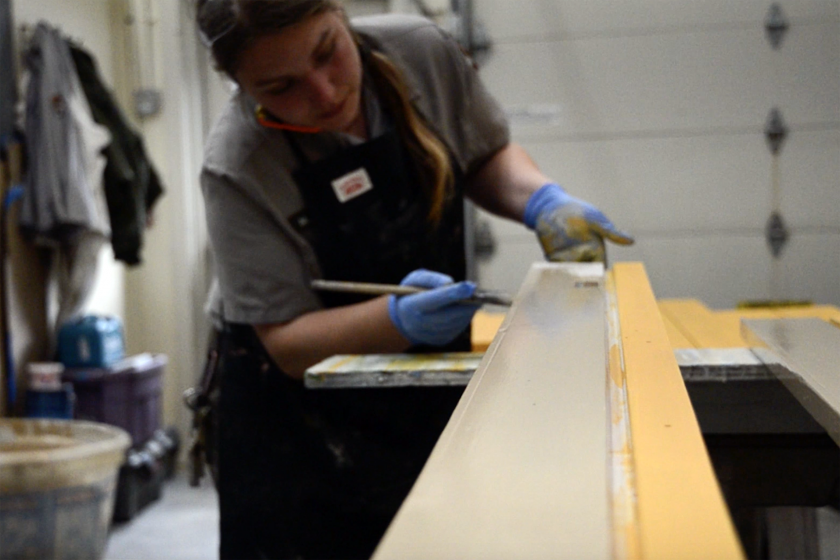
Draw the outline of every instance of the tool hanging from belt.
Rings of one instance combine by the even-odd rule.
[[[216,435],[214,410],[218,401],[218,394],[220,382],[221,360],[227,350],[228,338],[225,333],[214,328],[211,332],[208,347],[208,351],[201,377],[198,386],[187,389],[182,395],[186,405],[193,413],[188,459],[191,486],[197,487],[205,474],[205,461],[210,467],[214,483],[217,479],[216,467],[217,463],[215,456],[217,446],[211,440]]]

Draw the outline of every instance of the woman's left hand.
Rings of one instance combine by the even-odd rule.
[[[584,262],[605,260],[605,238],[620,245],[630,245],[635,241],[630,235],[617,229],[611,221],[598,209],[592,205],[568,194],[558,185],[550,183],[543,186],[530,197],[527,204],[524,219],[525,225],[535,231],[548,261],[560,262]]]

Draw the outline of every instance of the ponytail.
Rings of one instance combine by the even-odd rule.
[[[454,175],[446,146],[427,124],[410,100],[408,87],[401,72],[385,54],[369,50],[367,59],[369,71],[381,99],[395,119],[398,132],[405,142],[411,156],[418,166],[424,184],[429,205],[427,218],[430,223],[437,225],[441,220],[446,203],[451,195],[454,182]]]

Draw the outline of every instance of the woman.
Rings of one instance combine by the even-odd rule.
[[[240,86],[209,137],[201,179],[218,280],[208,307],[224,330],[218,429],[218,484],[221,518],[221,557],[369,557],[414,480],[461,394],[457,388],[305,391],[300,380],[307,367],[333,354],[469,349],[469,324],[476,307],[462,302],[476,287],[464,280],[463,201],[465,194],[487,210],[535,228],[548,258],[560,260],[603,259],[603,237],[625,244],[633,242],[592,206],[568,195],[539,171],[522,149],[511,143],[503,113],[481,84],[473,67],[452,39],[428,21],[414,16],[376,16],[349,22],[337,3],[329,0],[199,0],[196,20],[218,67]],[[411,284],[431,289],[420,295],[363,298],[313,292],[309,281],[317,278]]]

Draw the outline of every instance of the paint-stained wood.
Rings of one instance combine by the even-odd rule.
[[[743,553],[717,482],[670,343],[644,269],[640,263],[618,263],[613,267],[629,406],[636,484],[640,547],[643,559],[709,559],[744,558]]]
[[[355,387],[390,387],[415,386],[466,385],[480,363],[483,353],[463,352],[449,353],[395,354],[334,355],[307,369],[304,376],[305,387],[313,389],[331,389]]]
[[[622,354],[620,325],[613,274],[609,272],[605,279],[607,306],[609,370],[608,381],[608,389],[610,402],[610,445],[613,551],[613,560],[637,560],[642,558],[641,554],[635,481],[635,474],[627,394],[627,386]]]

